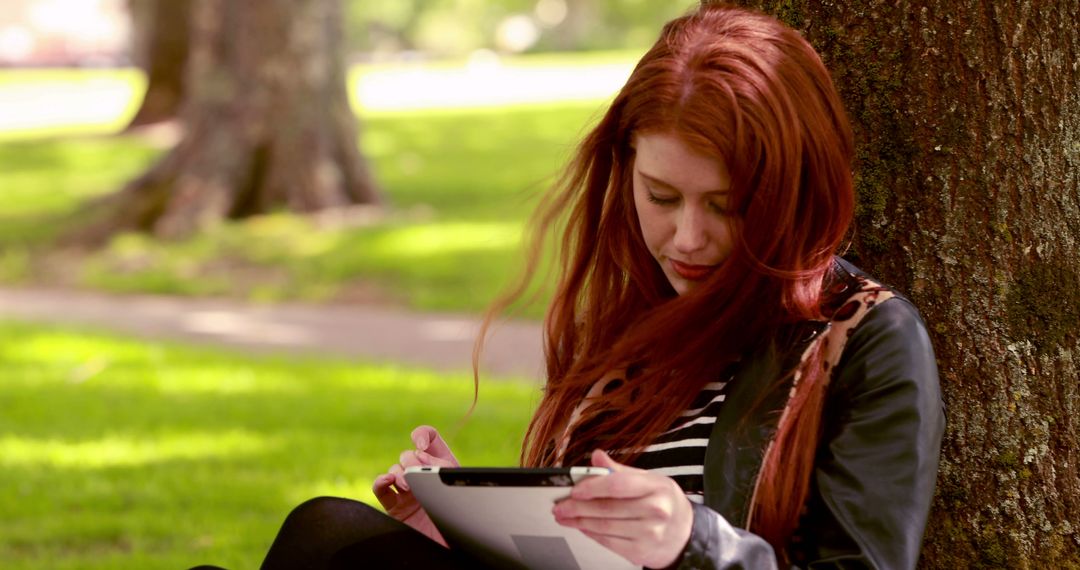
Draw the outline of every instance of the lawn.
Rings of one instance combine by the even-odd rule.
[[[339,224],[281,213],[229,224],[182,242],[164,244],[140,235],[120,235],[102,251],[77,255],[50,247],[85,199],[114,191],[165,152],[144,138],[109,136],[132,105],[116,105],[112,120],[74,126],[62,137],[55,130],[7,132],[0,142],[0,284],[72,286],[118,292],[234,296],[260,302],[337,300],[386,303],[426,310],[480,312],[520,269],[523,227],[538,198],[564,164],[587,126],[598,117],[605,101],[596,98],[480,107],[361,110],[361,147],[371,161],[389,206],[376,220],[358,224]],[[0,76],[0,89],[22,81],[58,91],[62,85],[98,85],[109,102],[125,83],[133,97],[141,83],[136,75],[99,71],[73,79],[61,73]],[[626,54],[605,55],[578,64],[606,66],[626,60]],[[519,61],[515,69],[554,64],[544,58]],[[542,304],[525,311],[526,316],[539,316]],[[380,67],[363,73],[385,72]]]
[[[259,357],[128,339],[92,331],[0,322],[0,557],[4,568],[183,568],[206,562],[233,568],[255,568],[290,508],[309,497],[330,494],[372,501],[369,482],[398,456],[414,426],[426,422],[443,428],[462,461],[477,465],[515,464],[522,434],[539,395],[536,385],[518,379],[486,381],[472,419],[457,427],[472,400],[472,378],[391,365],[308,358]],[[141,79],[130,73],[99,71],[0,72],[0,120],[16,125],[0,134],[0,285],[81,287],[116,292],[233,296],[259,302],[287,300],[376,302],[430,310],[479,312],[518,270],[523,225],[531,209],[604,101],[595,99],[447,109],[361,110],[361,147],[372,162],[390,207],[369,224],[338,224],[282,213],[226,225],[185,241],[164,244],[140,235],[120,235],[102,250],[83,254],[54,248],[53,241],[84,200],[113,191],[164,153],[150,139],[111,135],[131,110]],[[72,107],[50,98],[48,108],[72,121],[44,128],[21,126],[2,94],[33,95],[72,89],[88,102]],[[606,65],[626,57],[605,55],[592,62]],[[544,58],[522,61],[522,67],[550,65]],[[111,108],[93,111],[95,93]]]
[[[461,461],[476,465],[514,465],[525,425],[539,393],[535,385],[520,380],[486,381],[481,387],[479,403],[470,420],[460,423],[472,400],[472,378],[466,375],[442,375],[401,366],[318,359],[248,357],[226,352],[131,340],[99,333],[0,322],[0,368],[5,372],[0,394],[0,559],[5,569],[117,569],[184,568],[204,562],[235,568],[256,568],[288,509],[309,497],[323,495],[348,496],[371,502],[370,483],[409,444],[408,435],[413,426],[426,422],[441,427]]]

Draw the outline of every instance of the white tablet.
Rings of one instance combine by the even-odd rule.
[[[592,569],[619,570],[640,568],[591,539],[576,529],[558,525],[551,511],[554,503],[569,496],[570,486],[586,477],[607,475],[608,469],[591,467],[529,469],[525,468],[461,468],[411,467],[405,470],[405,477],[412,491],[450,546],[468,553],[498,568],[520,568],[546,570],[588,570]]]

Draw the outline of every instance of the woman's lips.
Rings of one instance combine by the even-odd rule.
[[[672,269],[682,278],[692,281],[700,281],[707,277],[716,269],[717,265],[692,265],[683,263],[669,258]]]

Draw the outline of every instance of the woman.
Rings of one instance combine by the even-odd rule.
[[[642,566],[695,568],[805,566],[912,568],[916,563],[933,490],[944,420],[933,353],[922,321],[911,303],[835,256],[852,220],[852,135],[829,73],[802,36],[768,16],[738,8],[710,4],[668,24],[586,140],[539,219],[539,236],[565,215],[561,279],[546,319],[547,385],[527,434],[521,462],[528,466],[591,464],[611,468],[613,475],[582,481],[554,511],[555,517]],[[291,515],[266,561],[269,568],[299,550],[306,561],[372,562],[378,554],[365,533],[311,537],[298,529],[323,528],[312,520],[364,519],[351,525],[323,524],[324,528],[372,528],[393,562],[436,560],[469,565],[435,543],[442,540],[409,491],[401,473],[407,466],[458,464],[434,428],[423,426],[412,433],[415,447],[374,484],[375,495],[395,521],[354,503],[330,499],[307,504]]]

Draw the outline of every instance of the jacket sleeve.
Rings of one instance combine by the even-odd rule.
[[[903,298],[892,298],[871,309],[849,339],[832,384],[823,417],[825,427],[817,455],[809,502],[789,550],[793,564],[801,568],[846,568],[911,569],[917,562],[935,485],[944,421],[944,415],[935,359],[924,324],[913,306]],[[733,526],[719,514],[705,506],[695,505],[692,536],[678,564],[682,569],[776,568],[772,549],[762,538]]]
[[[681,557],[673,567],[683,570],[721,569],[726,570],[776,570],[777,562],[773,548],[762,538],[745,530],[733,527],[723,516],[706,506],[693,503],[693,523],[690,539]]]

